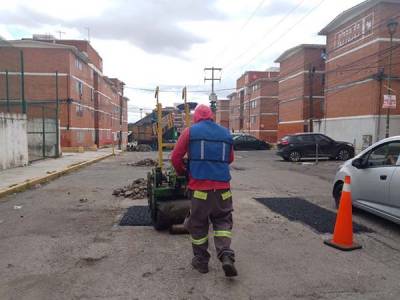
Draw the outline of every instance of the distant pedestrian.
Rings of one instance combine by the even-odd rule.
[[[199,105],[194,112],[194,125],[184,130],[179,138],[172,154],[172,163],[178,174],[189,173],[189,188],[191,196],[191,209],[190,214],[185,221],[185,225],[191,236],[192,245],[194,256],[192,262],[193,267],[201,273],[207,273],[210,256],[208,249],[208,238],[210,221],[213,227],[214,241],[218,257],[222,263],[222,267],[227,277],[237,276],[237,271],[234,265],[235,259],[234,252],[231,248],[232,227],[233,223],[232,218],[232,194],[230,190],[230,174],[229,165],[234,159],[232,137],[229,130],[213,122],[213,114],[210,108],[204,105]],[[187,170],[183,160],[188,153],[188,163]]]

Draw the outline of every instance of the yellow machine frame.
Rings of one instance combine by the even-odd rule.
[[[157,119],[157,133],[158,155],[158,166],[162,171],[163,165],[163,148],[166,147],[172,147],[176,144],[168,143],[163,143],[162,130],[162,105],[159,101],[159,88],[157,85],[155,92],[156,103]],[[187,102],[187,89],[185,86],[182,91],[182,99],[184,100],[185,120],[185,125],[186,127],[190,127],[190,113],[189,106]]]

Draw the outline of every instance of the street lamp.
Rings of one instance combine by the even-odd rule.
[[[392,67],[393,46],[393,35],[394,35],[396,31],[398,26],[398,22],[394,19],[390,19],[387,24],[388,31],[390,35],[390,45],[389,66],[388,83],[388,87],[389,103],[390,101],[392,91],[391,87]],[[387,109],[386,128],[386,138],[388,138],[390,134],[390,105]]]

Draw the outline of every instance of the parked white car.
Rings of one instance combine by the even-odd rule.
[[[352,159],[345,162],[339,169],[335,177],[333,191],[333,196],[338,207],[345,176],[351,176],[351,187],[353,206],[367,211],[400,224],[400,136],[396,136],[381,140],[360,153]]]

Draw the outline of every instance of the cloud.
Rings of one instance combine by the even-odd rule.
[[[184,23],[192,21],[203,21],[219,19],[225,17],[215,9],[215,0],[176,0],[172,1],[164,0],[118,0],[99,16],[81,17],[68,20],[37,12],[33,8],[19,6],[13,11],[3,11],[0,22],[4,24],[24,26],[34,28],[48,25],[63,26],[76,29],[82,33],[86,33],[85,27],[89,27],[92,38],[110,40],[122,40],[127,41],[149,53],[182,57],[186,51],[190,50],[192,45],[206,42],[206,40],[185,29]]]
[[[297,9],[292,13],[296,13],[298,14],[307,11],[308,7],[308,6],[303,4],[299,7],[297,8],[295,7],[299,5],[300,1],[285,1],[281,0],[283,1],[272,1],[270,2],[265,6],[260,9],[260,11],[259,15],[264,16],[278,16],[286,14],[290,12],[296,8]]]

